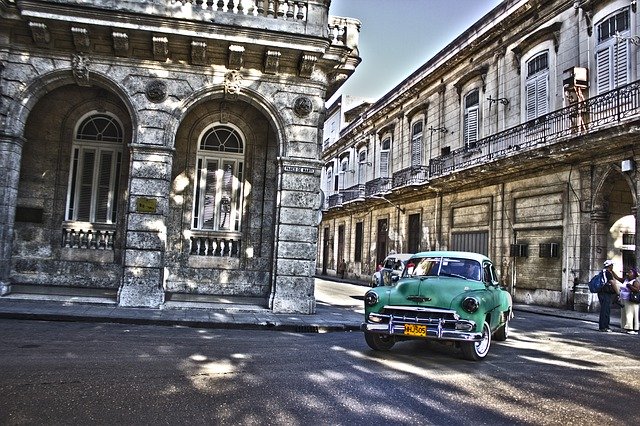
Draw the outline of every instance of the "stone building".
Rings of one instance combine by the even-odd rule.
[[[357,45],[360,24],[356,19],[328,17],[329,0],[117,0],[0,0],[0,259],[0,293],[102,295],[115,297],[120,306],[161,307],[166,300],[191,300],[257,304],[281,312],[314,313],[313,281],[316,259],[317,218],[320,208],[321,145],[324,103],[351,74],[360,61]]]
[[[614,259],[616,271],[639,264],[634,237],[638,218],[638,166],[640,151],[636,152],[640,119],[640,21],[635,0],[505,0],[376,102],[351,118],[334,141],[324,146],[322,186],[326,199],[319,235],[317,272],[333,274],[339,259],[347,258],[347,276],[367,281],[388,251],[411,252],[433,249],[469,250],[486,254],[495,260],[503,281],[516,302],[582,309],[594,308],[594,302],[583,286],[607,258]]]

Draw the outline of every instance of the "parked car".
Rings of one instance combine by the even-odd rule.
[[[407,253],[397,253],[388,255],[381,264],[381,269],[377,271],[372,275],[371,282],[371,287],[375,287],[384,285],[386,279],[386,284],[389,284],[392,277],[401,275],[405,267],[406,263],[412,255]]]
[[[503,341],[508,338],[509,322],[512,316],[512,297],[500,284],[496,271],[490,259],[482,254],[451,251],[418,252],[409,259],[401,276],[392,278],[391,284],[370,289],[364,296],[365,312],[365,321],[362,325],[366,342],[374,350],[390,350],[397,341],[409,339],[422,339],[454,342],[461,350],[465,359],[478,361],[485,358],[489,351],[492,339]]]

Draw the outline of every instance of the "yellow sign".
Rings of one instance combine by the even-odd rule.
[[[156,213],[157,207],[157,200],[155,199],[141,197],[136,199],[136,211],[139,213]]]

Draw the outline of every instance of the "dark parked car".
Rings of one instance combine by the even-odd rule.
[[[365,293],[365,321],[362,326],[367,344],[374,350],[389,350],[398,340],[415,339],[425,339],[454,342],[460,347],[465,358],[471,360],[481,360],[488,354],[492,339],[502,341],[508,338],[509,321],[512,316],[512,299],[509,293],[500,285],[496,271],[490,259],[482,254],[451,251],[420,252],[410,257],[401,277],[392,279],[391,284],[374,288]]]

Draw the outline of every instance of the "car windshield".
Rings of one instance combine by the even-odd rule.
[[[408,263],[404,272],[404,277],[437,276],[444,276],[455,277],[479,281],[481,280],[481,267],[479,262],[475,260],[447,257],[413,257]]]

